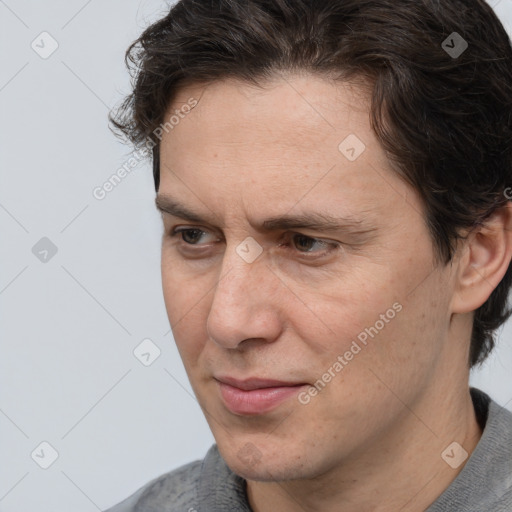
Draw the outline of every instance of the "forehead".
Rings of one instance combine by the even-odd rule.
[[[235,80],[224,80],[205,85],[191,85],[180,90],[166,114],[166,119],[192,100],[198,103],[163,135],[161,146],[161,192],[175,192],[196,204],[200,201],[215,211],[222,211],[236,202],[254,210],[256,200],[267,209],[274,208],[276,214],[299,203],[303,206],[320,202],[350,216],[355,209],[369,211],[376,205],[403,198],[412,193],[392,169],[370,126],[368,96],[364,88],[348,83],[336,82],[310,75],[278,77],[260,87]]]
[[[233,79],[226,79],[202,85],[190,85],[180,90],[167,112],[166,119],[193,97],[198,102],[190,114],[186,116],[170,131],[163,134],[165,140],[172,134],[177,143],[180,137],[190,135],[190,131],[200,130],[200,134],[213,144],[218,142],[246,143],[248,137],[255,143],[274,142],[284,145],[296,146],[311,145],[317,152],[331,149],[331,143],[352,132],[356,132],[370,143],[374,140],[369,124],[369,95],[366,87],[347,82],[337,82],[309,74],[283,75],[257,85]],[[312,142],[322,142],[320,147]]]

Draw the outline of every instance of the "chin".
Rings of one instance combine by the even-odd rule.
[[[231,465],[230,461],[226,461],[229,467],[234,473],[247,480],[263,482],[282,482],[307,478],[311,478],[305,471],[305,469],[302,464],[298,464],[296,468],[290,465],[283,466],[284,461],[278,464],[265,463],[263,460],[258,466],[248,466],[242,463],[235,461]]]
[[[313,469],[307,462],[306,456],[302,452],[292,453],[280,443],[280,447],[258,447],[250,442],[240,442],[236,445],[227,441],[228,447],[218,443],[219,451],[230,469],[236,474],[247,480],[266,482],[273,482],[294,480],[314,477]]]

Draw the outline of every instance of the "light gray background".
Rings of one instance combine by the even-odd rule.
[[[155,476],[202,456],[214,440],[194,398],[172,339],[162,297],[159,266],[160,220],[153,206],[154,193],[150,164],[141,163],[101,202],[91,194],[129,159],[131,148],[121,145],[107,128],[107,113],[129,90],[129,78],[123,64],[124,51],[148,24],[162,16],[169,7],[161,0],[98,0],[0,1],[0,25],[1,51],[0,82],[1,141],[0,228],[2,233],[0,275],[1,342],[0,375],[0,512],[95,512],[118,502]],[[484,367],[472,376],[472,382],[512,410],[512,323],[501,332],[498,349]],[[160,349],[162,355],[146,368],[132,352],[147,337]],[[45,60],[30,45],[45,30],[58,42],[58,49]],[[56,254],[43,263],[32,252],[33,246],[45,236],[58,248]],[[512,34],[512,0],[495,0],[492,5]],[[36,450],[43,440],[51,444],[59,456],[47,470],[38,465],[51,457],[48,448]]]

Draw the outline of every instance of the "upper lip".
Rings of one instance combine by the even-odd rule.
[[[215,377],[215,379],[220,382],[242,390],[248,391],[258,389],[274,387],[287,387],[303,385],[306,383],[300,382],[290,382],[272,379],[264,379],[255,377],[242,380],[226,376]]]

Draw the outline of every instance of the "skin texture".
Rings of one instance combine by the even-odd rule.
[[[467,362],[473,311],[484,302],[505,273],[511,257],[510,208],[503,208],[490,219],[488,226],[466,237],[451,265],[437,264],[419,195],[394,172],[369,125],[367,96],[356,86],[305,74],[279,76],[261,88],[233,80],[183,87],[169,108],[169,115],[193,96],[199,104],[163,137],[161,145],[161,182],[158,197],[169,196],[202,216],[206,222],[194,222],[163,213],[162,282],[168,316],[186,371],[224,459],[233,471],[247,479],[247,494],[253,511],[421,511],[427,509],[464,467],[451,468],[440,455],[455,440],[470,454],[481,436],[469,395]],[[331,368],[331,381],[304,405],[295,394],[268,413],[256,415],[234,414],[224,405],[215,376],[224,375],[239,379],[255,377],[309,384],[308,391]],[[334,232],[308,228],[265,232],[257,227],[269,217],[310,212],[353,218],[360,224]],[[332,371],[338,356],[346,353],[362,331],[374,325],[395,303],[401,308],[340,371]],[[347,159],[337,147],[351,133],[365,143],[365,150],[354,162]],[[263,250],[251,264],[245,261],[235,249],[250,236]],[[187,236],[170,234],[176,227],[192,229]]]

